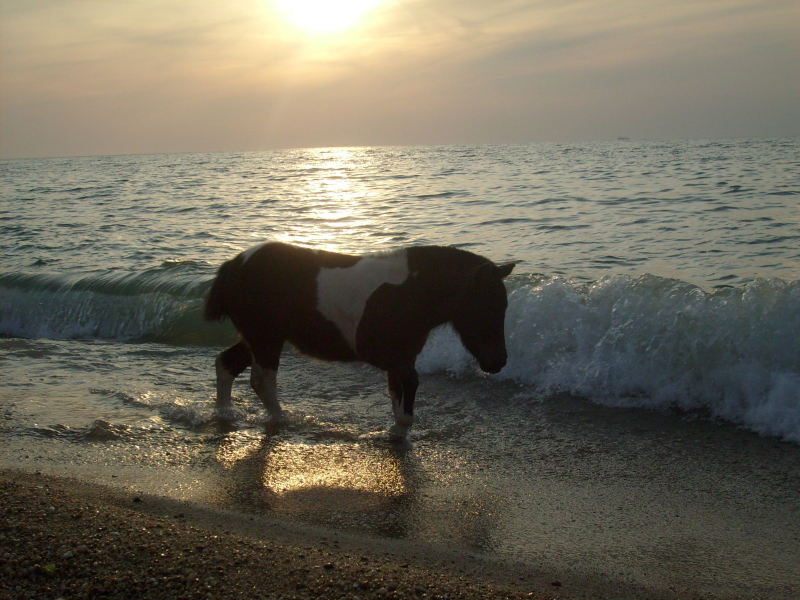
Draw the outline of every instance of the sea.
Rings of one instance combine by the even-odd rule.
[[[288,149],[264,151],[0,160],[0,465],[55,473],[243,510],[278,514],[301,522],[389,537],[426,540],[531,563],[560,551],[577,565],[601,561],[606,572],[636,578],[604,545],[613,522],[622,556],[651,557],[641,573],[665,568],[663,554],[648,554],[626,529],[634,518],[623,508],[633,501],[639,527],[663,538],[668,514],[680,514],[689,496],[716,510],[732,497],[745,504],[766,497],[785,527],[771,543],[776,552],[797,547],[797,484],[800,478],[800,140],[619,141],[513,145]],[[357,255],[412,245],[453,245],[517,267],[508,279],[507,366],[497,375],[482,374],[448,325],[433,332],[417,361],[421,381],[415,425],[407,448],[394,448],[379,435],[393,421],[382,374],[368,366],[311,361],[286,347],[278,387],[289,422],[278,431],[266,431],[264,411],[243,376],[233,388],[238,420],[228,428],[214,417],[214,356],[237,338],[231,326],[201,319],[203,296],[222,261],[269,239]],[[754,580],[758,572],[734,562],[728,568]],[[740,540],[758,564],[752,538]],[[706,525],[705,541],[714,544],[714,525]]]

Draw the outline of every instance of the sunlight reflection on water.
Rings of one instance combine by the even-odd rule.
[[[796,279],[797,165],[789,159],[797,144],[760,141],[736,143],[660,142],[416,148],[329,148],[219,154],[162,155],[18,161],[9,164],[9,195],[26,199],[25,212],[14,211],[0,253],[6,269],[56,274],[156,268],[166,261],[195,261],[207,275],[222,261],[255,244],[275,239],[355,254],[411,244],[458,245],[500,261],[523,260],[521,268],[587,281],[618,273],[681,274],[681,279],[709,288],[751,281],[754,276]]]
[[[300,195],[315,200],[305,207],[305,217],[288,224],[284,230],[271,237],[276,240],[310,246],[330,251],[347,252],[357,251],[364,232],[374,230],[378,225],[372,214],[371,202],[379,197],[367,184],[351,177],[351,173],[364,169],[363,149],[336,148],[306,150],[306,161],[301,163],[303,172],[316,172],[317,176],[304,179],[297,190]]]

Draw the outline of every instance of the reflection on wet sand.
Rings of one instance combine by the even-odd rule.
[[[406,491],[401,462],[395,454],[381,456],[374,452],[365,452],[362,447],[342,444],[295,444],[283,442],[274,446],[264,476],[264,486],[280,497],[319,487],[367,494],[380,498],[392,498],[404,495]]]
[[[378,440],[348,439],[302,435],[288,430],[275,435],[259,437],[243,432],[231,432],[220,436],[214,459],[218,465],[222,502],[230,507],[252,511],[273,511],[307,523],[391,538],[413,537],[430,541],[452,543],[476,551],[491,551],[495,546],[503,502],[494,494],[478,490],[480,483],[465,472],[461,484],[457,478],[448,477],[445,483],[437,473],[437,464],[447,458],[393,445]]]
[[[417,462],[412,453],[390,445],[336,441],[315,442],[280,439],[269,437],[257,439],[232,433],[223,437],[214,457],[224,469],[223,480],[232,503],[284,513],[315,524],[342,526],[384,536],[406,537],[413,525],[419,478]]]

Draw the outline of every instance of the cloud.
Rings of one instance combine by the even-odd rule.
[[[114,3],[76,0],[56,2],[6,2],[0,26],[0,154],[11,155],[243,149],[273,146],[508,141],[629,136],[668,137],[800,134],[800,93],[796,69],[800,51],[796,30],[800,9],[796,2],[741,0],[638,2],[558,1],[390,0],[346,35],[318,38],[302,35],[285,23],[267,1],[237,0],[225,3]]]

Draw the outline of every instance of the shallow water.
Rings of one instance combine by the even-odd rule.
[[[695,561],[705,566],[690,583],[710,592],[725,584],[780,598],[799,585],[789,560],[797,549],[800,473],[800,223],[800,160],[796,140],[466,147],[290,150],[259,153],[132,156],[3,161],[0,235],[0,463],[75,476],[170,496],[376,535],[429,541],[529,566],[556,562],[611,577],[668,584],[670,573]],[[497,376],[481,376],[451,330],[435,331],[417,363],[423,378],[410,448],[392,446],[379,436],[391,420],[383,375],[365,366],[311,362],[286,349],[278,382],[290,422],[280,430],[264,432],[264,414],[243,378],[233,389],[239,417],[233,430],[216,421],[213,414],[213,355],[235,336],[230,328],[200,320],[202,297],[219,263],[247,247],[270,238],[356,253],[409,244],[454,244],[499,260],[522,260],[509,280],[508,366]]]

